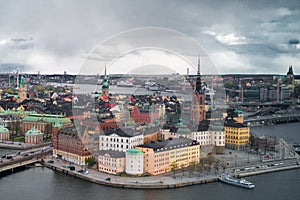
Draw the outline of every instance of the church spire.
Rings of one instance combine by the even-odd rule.
[[[196,84],[195,93],[200,93],[198,94],[204,93],[204,90],[201,78],[200,69],[200,55],[198,58],[198,66],[197,73]]]
[[[102,85],[102,96],[108,96],[109,92],[109,85],[107,77],[106,65],[105,67],[104,78]]]
[[[200,56],[198,56],[198,64],[197,75],[200,76]]]

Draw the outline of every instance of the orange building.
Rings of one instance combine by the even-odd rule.
[[[189,166],[193,163],[199,163],[200,159],[200,145],[197,141],[186,138],[174,138],[176,139],[169,138],[171,139],[160,141],[155,142],[153,141],[149,143],[135,147],[141,150],[144,154],[144,172],[154,175],[170,172],[172,169],[172,165],[176,165],[180,168]]]

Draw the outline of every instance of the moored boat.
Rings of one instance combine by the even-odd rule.
[[[225,183],[237,186],[246,188],[251,189],[255,188],[255,185],[252,183],[244,179],[237,179],[232,177],[228,174],[224,173],[225,174],[222,174],[219,178],[220,181]]]

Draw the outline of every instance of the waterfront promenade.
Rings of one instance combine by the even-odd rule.
[[[89,174],[85,175],[76,171],[82,169],[82,166],[76,166],[75,164],[76,170],[72,171],[67,168],[68,163],[61,160],[55,160],[54,163],[47,163],[46,159],[45,166],[54,170],[60,171],[67,174],[99,184],[116,187],[123,188],[147,189],[170,188],[175,188],[193,185],[208,183],[218,181],[218,176],[223,173],[223,170],[216,171],[216,170],[205,171],[200,173],[195,171],[191,175],[186,171],[178,170],[175,174],[175,178],[173,172],[168,172],[170,173],[155,176],[141,177],[126,177],[110,175],[105,173],[99,172],[94,169],[89,169]],[[270,173],[278,171],[294,169],[299,169],[300,167],[299,162],[297,158],[290,158],[290,159],[270,161],[268,162],[258,162],[251,164],[228,167],[225,171],[237,177],[242,177],[255,175],[259,174]]]

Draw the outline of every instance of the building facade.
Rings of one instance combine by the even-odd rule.
[[[25,133],[25,143],[27,143],[38,144],[43,142],[43,136],[44,134],[39,130],[34,127],[32,128]]]
[[[224,124],[225,136],[225,145],[227,148],[239,150],[246,148],[249,142],[250,133],[250,129],[249,127],[237,122],[236,120],[232,119],[227,119]]]
[[[9,140],[10,136],[9,131],[8,129],[1,125],[0,126],[0,139],[1,141],[5,140]]]
[[[136,132],[132,134],[125,133],[122,129],[118,128],[116,129],[109,129],[108,131],[104,132],[104,135],[100,135],[99,138],[99,150],[109,150],[125,152],[129,149],[133,148],[141,144],[143,144],[143,134]]]
[[[144,153],[139,149],[134,148],[126,151],[126,173],[130,175],[139,175],[143,174],[144,170]]]
[[[137,147],[136,148],[141,150],[144,154],[144,171],[152,175],[156,175],[169,172],[172,170],[172,165],[176,165],[180,168],[189,166],[193,163],[197,164],[200,160],[200,145],[197,141],[186,138],[173,138],[175,139],[169,138],[171,139],[161,141],[153,142],[148,143]]]
[[[85,165],[85,162],[87,158],[91,157],[91,155],[88,150],[83,144],[79,136],[75,127],[71,125],[71,127],[62,128],[61,130],[56,133],[54,133],[53,142],[53,156],[79,165]]]
[[[44,137],[50,137],[52,132],[52,129],[55,123],[57,123],[57,121],[60,121],[62,127],[72,126],[71,120],[61,115],[41,114],[31,114],[23,118],[21,125],[21,131],[23,134],[27,131],[34,127],[43,132],[44,133]]]
[[[97,154],[98,162],[98,170],[101,172],[103,172],[116,175],[125,171],[125,153],[123,152],[114,151],[108,150],[109,151],[104,150],[103,151],[99,151]]]

